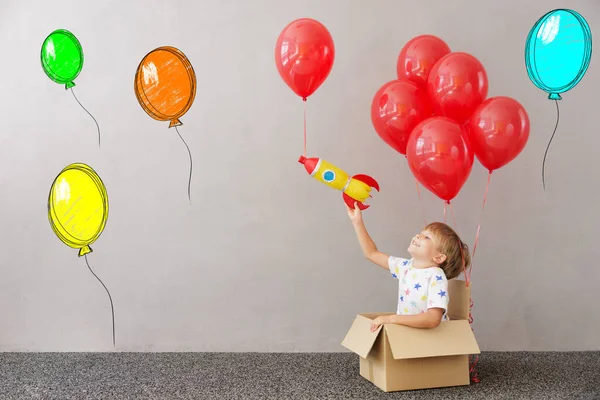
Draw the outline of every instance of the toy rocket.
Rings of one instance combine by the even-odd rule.
[[[325,160],[318,158],[307,158],[301,155],[298,162],[304,165],[307,172],[315,179],[333,188],[343,192],[343,199],[349,208],[354,208],[354,203],[358,201],[358,207],[362,210],[368,209],[369,205],[362,204],[366,199],[370,197],[370,191],[373,188],[379,191],[379,186],[376,180],[367,175],[359,174],[351,177],[345,172]]]

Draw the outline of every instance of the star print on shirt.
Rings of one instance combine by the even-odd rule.
[[[444,278],[442,276],[436,275],[437,282],[438,281],[440,281]]]
[[[407,288],[405,291],[405,295],[406,293],[407,297],[410,293],[410,289]]]
[[[406,261],[403,261],[402,265],[405,266],[407,265],[409,261],[408,260],[404,260]]]
[[[422,286],[418,283],[414,285],[414,288],[418,290],[418,289]]]
[[[401,303],[402,302],[404,301],[404,296],[400,296]]]
[[[394,278],[398,278],[396,274],[397,273],[392,273],[392,277]]]
[[[427,299],[427,295],[423,295],[421,298],[422,301],[426,301]]]
[[[447,293],[442,290],[439,290],[441,291],[437,294],[441,296],[439,297],[444,297],[446,294]]]
[[[412,301],[411,304],[412,307],[415,308],[417,307],[417,303],[414,301]]]

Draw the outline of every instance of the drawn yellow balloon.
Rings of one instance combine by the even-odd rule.
[[[108,216],[108,198],[105,186],[100,178],[92,168],[85,164],[75,163],[64,168],[56,178],[51,187],[48,202],[48,215],[51,226],[54,232],[62,242],[72,248],[79,249],[79,257],[92,252],[90,245],[100,236],[106,224]]]

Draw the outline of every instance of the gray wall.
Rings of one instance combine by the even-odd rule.
[[[386,81],[395,78],[396,55],[409,38],[425,32],[440,36],[455,50],[470,52],[482,61],[489,75],[490,95],[508,95],[520,101],[530,114],[532,129],[528,146],[514,162],[493,174],[473,275],[475,332],[483,350],[598,350],[598,289],[600,274],[596,261],[599,227],[597,178],[600,113],[596,110],[600,75],[594,59],[584,80],[561,100],[561,122],[546,163],[547,191],[542,190],[540,171],[544,150],[555,124],[555,105],[528,80],[522,57],[528,29],[546,12],[566,5],[559,1],[274,1],[144,1],[99,1],[83,6],[81,1],[4,1],[0,9],[3,52],[0,109],[3,123],[0,132],[0,349],[4,351],[112,351],[110,310],[107,295],[74,250],[61,243],[50,228],[45,207],[51,183],[63,167],[75,161],[91,165],[106,183],[110,204],[108,223],[88,261],[112,292],[116,311],[117,351],[345,351],[340,344],[356,312],[395,310],[398,283],[386,272],[363,259],[340,194],[309,178],[297,160],[302,151],[302,104],[275,71],[274,44],[282,28],[291,20],[308,15],[325,23],[333,36],[337,52],[332,74],[308,102],[308,154],[328,159],[351,173],[367,173],[379,180],[382,189],[365,215],[367,227],[382,251],[402,256],[412,235],[423,226],[420,206],[407,162],[379,139],[372,127],[368,110],[373,94]],[[185,52],[194,66],[198,81],[197,97],[180,130],[195,155],[191,206],[187,199],[188,157],[175,131],[145,115],[132,93],[136,65],[150,49],[171,44]],[[38,55],[45,36],[58,27],[72,30],[84,46],[85,63],[74,90],[81,101],[96,117],[102,130],[102,147],[98,149],[95,125],[64,88],[50,81],[42,71]],[[471,176],[454,203],[459,232],[472,247],[488,172],[476,162]],[[600,4],[591,0],[568,4],[583,14],[594,30],[600,22]],[[443,203],[427,192],[422,195],[428,221],[443,218]]]

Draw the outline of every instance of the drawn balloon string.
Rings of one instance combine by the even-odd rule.
[[[82,47],[78,39],[68,30],[58,29],[47,36],[42,45],[41,52],[41,61],[42,67],[47,76],[53,81],[60,84],[64,84],[66,90],[70,90],[77,103],[92,119],[96,125],[98,134],[98,143],[100,148],[101,138],[101,134],[99,125],[95,117],[84,107],[75,94],[74,89],[75,83],[74,81],[82,70],[84,59]]]
[[[525,53],[525,60],[528,76],[534,85],[548,94],[548,99],[555,101],[557,114],[555,127],[545,151],[542,166],[542,182],[545,191],[545,165],[547,153],[556,132],[560,117],[560,113],[558,101],[562,99],[561,94],[570,90],[578,84],[586,73],[589,66],[592,52],[592,37],[590,28],[586,20],[578,12],[568,9],[556,9],[547,13],[539,19],[529,32],[526,42]]]
[[[177,128],[184,124],[179,120],[190,108],[194,102],[196,91],[196,75],[190,62],[183,52],[174,47],[167,46],[154,49],[143,58],[136,71],[134,89],[137,100],[144,111],[155,120],[169,122],[169,128],[174,128],[179,137],[187,149],[190,163],[188,185],[188,197],[191,204],[191,180],[193,167],[191,151]]]
[[[92,251],[91,244],[95,242],[104,230],[108,216],[108,196],[104,184],[98,175],[90,166],[80,163],[74,163],[66,167],[60,172],[51,185],[48,201],[48,217],[52,230],[63,243],[72,248],[79,249],[78,256],[85,258],[86,265],[95,278],[99,281],[106,291],[111,305],[113,347],[115,344],[115,329],[114,306],[111,295],[107,287],[91,268],[87,256]]]

